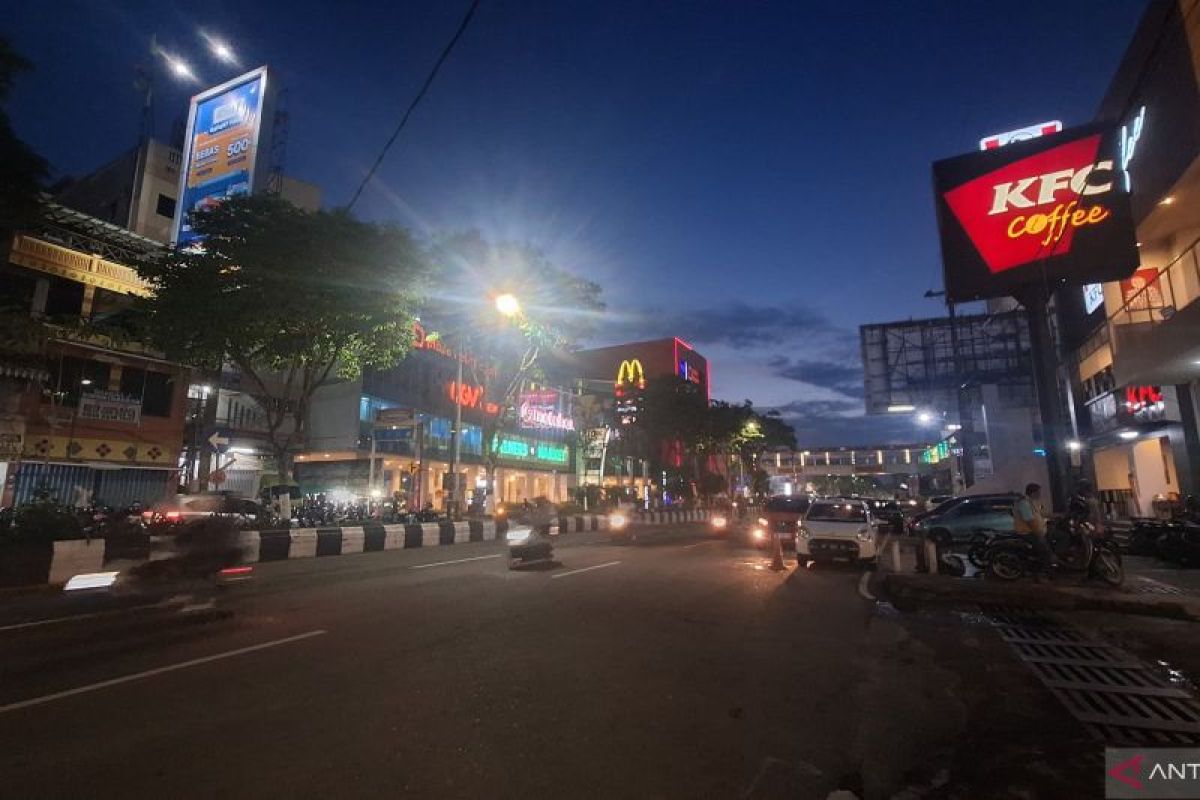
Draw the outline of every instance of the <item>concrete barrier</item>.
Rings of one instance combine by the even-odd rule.
[[[317,541],[318,537],[316,529],[298,529],[289,532],[289,549],[287,559],[310,557],[315,557],[317,553]]]
[[[441,527],[440,523],[425,523],[420,526],[422,533],[421,546],[428,547],[434,547],[439,546],[441,539]]]
[[[364,552],[365,538],[365,532],[364,528],[341,528],[341,543],[340,554],[347,554],[360,553]]]

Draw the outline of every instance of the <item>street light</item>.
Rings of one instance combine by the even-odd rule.
[[[512,293],[503,293],[495,297],[495,306],[498,312],[507,317],[511,317],[520,313],[521,309],[521,305],[518,299]]]
[[[195,75],[188,64],[181,59],[164,53],[163,54],[169,69],[174,76],[183,80],[192,81],[196,80]]]
[[[200,36],[204,41],[213,57],[224,63],[236,65],[237,61],[235,54],[228,43],[201,30]]]
[[[923,411],[918,414],[917,419],[918,422],[923,425],[929,425],[933,420],[933,415],[927,411]]]

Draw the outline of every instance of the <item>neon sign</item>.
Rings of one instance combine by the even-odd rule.
[[[1142,106],[1135,117],[1129,125],[1122,125],[1120,132],[1120,163],[1124,178],[1125,191],[1131,191],[1131,177],[1128,168],[1135,154],[1137,145],[1143,132],[1146,108]]]
[[[543,442],[533,442],[519,437],[497,436],[493,438],[492,448],[494,453],[501,457],[514,460],[547,462],[558,465],[566,465],[569,461],[569,448],[565,445]]]
[[[478,409],[489,415],[495,415],[499,413],[499,405],[485,400],[485,388],[481,385],[462,384],[461,386],[454,381],[446,384],[447,393],[451,401],[465,408]]]
[[[575,430],[575,421],[570,417],[552,409],[540,408],[528,402],[521,404],[519,412],[521,427],[534,428],[550,428],[560,430],[571,431]]]
[[[635,358],[621,361],[615,384],[616,392],[619,396],[623,394],[625,385],[634,384],[639,390],[644,389],[646,385],[644,369],[640,360]]]
[[[1142,385],[1144,386],[1127,386],[1124,391],[1126,409],[1131,413],[1136,414],[1141,411],[1151,409],[1164,403],[1164,397],[1159,386]]]

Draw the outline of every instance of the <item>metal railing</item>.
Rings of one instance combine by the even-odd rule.
[[[1174,313],[1200,298],[1200,238],[1197,238],[1178,256],[1160,269],[1155,277],[1128,298],[1122,306],[1109,316],[1108,326],[1125,325],[1138,325],[1155,326],[1171,318]]]

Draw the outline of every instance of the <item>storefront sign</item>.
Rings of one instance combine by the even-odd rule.
[[[935,162],[933,167],[947,298],[951,303],[1011,294],[1037,282],[1093,283],[1126,278],[1139,263],[1127,193],[1119,176],[1117,131],[1090,125],[1042,138]]]
[[[1086,284],[1083,288],[1083,293],[1085,313],[1090,314],[1104,305],[1104,297],[1103,284],[1097,283]]]
[[[493,450],[498,457],[510,460],[529,462],[540,462],[550,465],[563,466],[569,463],[569,448],[565,445],[553,443],[527,440],[521,437],[503,436],[495,436],[493,440]]]
[[[586,430],[586,454],[588,459],[599,459],[603,457],[611,433],[611,429],[607,427],[597,427]]]
[[[1120,427],[1140,425],[1168,421],[1167,406],[1169,401],[1173,401],[1173,388],[1148,385],[1131,385],[1099,396],[1087,404],[1092,433],[1096,435],[1108,432]]]
[[[23,438],[22,433],[12,432],[0,432],[0,461],[5,461],[18,459],[22,456]]]
[[[446,384],[446,391],[452,402],[455,402],[465,408],[477,409],[489,415],[495,415],[499,413],[499,405],[485,399],[485,388],[481,385],[462,384],[461,387],[455,380]]]
[[[1122,126],[1120,132],[1120,165],[1123,175],[1126,193],[1132,191],[1132,185],[1129,166],[1132,161],[1144,127],[1146,107],[1143,105],[1130,123]]]
[[[79,420],[136,424],[140,423],[141,400],[118,392],[94,391],[83,394],[80,399],[78,416]]]
[[[533,429],[571,431],[575,431],[575,422],[570,413],[570,395],[548,388],[542,388],[521,393],[518,414],[520,428]]]
[[[626,385],[635,385],[639,389],[645,389],[645,373],[641,361],[635,358],[622,361],[619,367],[615,383],[619,394]]]
[[[1009,144],[1059,132],[1063,129],[1061,121],[1053,120],[1006,132],[985,137],[980,140],[980,150],[994,150]]]
[[[1123,303],[1131,310],[1144,310],[1152,308],[1162,308],[1164,304],[1158,270],[1154,268],[1138,269],[1130,278],[1120,281]]]

